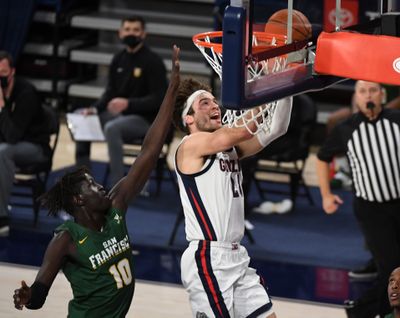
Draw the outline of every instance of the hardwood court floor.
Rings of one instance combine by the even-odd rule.
[[[25,309],[21,311],[14,309],[12,297],[15,289],[19,286],[21,280],[25,280],[28,285],[32,284],[37,272],[38,268],[11,264],[0,263],[0,280],[1,284],[0,295],[0,317],[34,317],[43,318],[66,317],[68,301],[72,298],[72,293],[68,282],[62,273],[58,274],[48,296],[45,304],[43,308],[39,310],[29,310]],[[191,316],[187,295],[183,287],[176,285],[143,281],[137,281],[134,299],[127,317],[132,318],[187,318]],[[273,299],[274,305],[277,316],[281,318],[298,318],[302,317],[313,318],[344,318],[345,316],[343,309],[335,307],[320,305],[312,303],[306,303],[280,299]]]
[[[58,275],[52,287],[44,307],[40,310],[35,311],[27,310],[19,311],[14,308],[12,298],[14,289],[18,287],[23,278],[29,286],[33,282],[37,272],[37,268],[11,264],[0,263],[0,317],[36,317],[41,318],[66,317],[68,301],[73,297],[69,284],[62,273]],[[169,284],[143,281],[137,281],[134,299],[127,317],[142,318],[162,318],[169,317],[178,318],[191,317],[191,313],[187,295],[182,286]],[[342,318],[347,317],[342,308],[319,304],[301,302],[293,300],[273,298],[274,308],[279,318],[297,318],[301,317],[314,318]],[[64,123],[61,127],[61,132],[53,163],[53,171],[74,164],[74,156],[75,146]],[[105,143],[94,143],[92,147],[92,160],[109,161]],[[314,185],[316,180],[314,167],[315,156],[311,155],[305,169],[306,182],[310,185]],[[175,138],[174,142],[176,146],[179,142],[179,138]]]

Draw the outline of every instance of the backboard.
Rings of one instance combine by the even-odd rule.
[[[223,106],[230,109],[244,109],[290,96],[310,91],[320,90],[346,79],[341,77],[317,74],[314,69],[316,39],[322,30],[330,31],[366,22],[375,16],[379,16],[380,2],[375,0],[326,0],[322,1],[304,0],[273,0],[230,0],[224,8],[222,26],[221,70],[222,90],[221,98]],[[303,41],[292,42],[290,32],[291,28],[287,28],[286,42],[264,50],[254,50],[259,46],[255,32],[262,32],[266,22],[271,15],[281,9],[288,9],[289,14],[287,23],[289,27],[292,20],[293,9],[300,11],[308,18],[312,25],[313,31],[312,37]],[[268,72],[262,71],[256,76],[250,74],[249,67],[260,64],[260,61],[270,61],[281,57],[286,60],[276,72]],[[222,7],[225,1],[219,1]]]

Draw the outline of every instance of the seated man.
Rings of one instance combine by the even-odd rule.
[[[15,69],[13,64],[13,60],[10,54],[4,51],[0,51],[0,158],[0,236],[9,235],[8,203],[12,188],[16,166],[33,164],[46,158],[50,152],[49,142],[50,138],[47,128],[47,123],[43,121],[43,111],[39,97],[34,87],[28,82],[22,79],[15,77]]]
[[[91,108],[83,109],[81,113],[88,114],[98,112],[102,123],[107,144],[110,161],[110,179],[112,185],[124,175],[123,158],[123,143],[143,138],[154,119],[156,115],[167,87],[166,69],[161,58],[149,49],[143,42],[146,36],[145,27],[145,22],[141,17],[135,16],[123,19],[119,32],[119,37],[126,46],[123,50],[114,55],[110,67],[107,87],[101,98]],[[76,164],[90,167],[90,142],[78,142],[76,146]]]

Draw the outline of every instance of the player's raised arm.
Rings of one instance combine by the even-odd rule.
[[[253,138],[247,141],[241,143],[237,145],[237,148],[240,158],[248,157],[257,153],[267,146],[272,142],[286,133],[288,129],[290,121],[292,108],[293,104],[293,97],[287,97],[278,101],[275,112],[270,129],[267,132],[263,129],[258,132]]]
[[[111,191],[109,195],[113,202],[113,206],[119,208],[124,209],[128,201],[140,192],[149,177],[152,170],[155,165],[163,146],[167,134],[171,126],[171,121],[177,93],[180,81],[179,53],[180,49],[175,45],[173,49],[171,79],[163,101],[157,116],[147,133],[143,143],[141,152],[131,167],[126,177],[122,178],[114,187]]]

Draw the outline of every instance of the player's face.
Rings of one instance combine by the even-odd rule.
[[[370,120],[374,120],[379,114],[382,108],[383,91],[381,87],[378,83],[369,82],[365,81],[357,81],[355,88],[355,102],[357,106],[364,115]],[[372,109],[367,108],[368,102],[371,102],[376,106]]]
[[[140,38],[143,39],[145,38],[145,33],[144,29],[142,25],[139,21],[132,22],[128,21],[125,21],[121,27],[119,31],[119,35],[121,39],[129,35],[132,35]]]
[[[389,300],[391,307],[400,307],[400,267],[397,267],[391,274],[389,278],[388,289],[388,294]]]
[[[107,211],[111,206],[111,201],[108,196],[103,186],[97,183],[91,175],[86,174],[86,181],[82,183],[81,194],[83,197],[84,204],[87,209],[91,211]]]
[[[193,108],[194,112],[193,116],[195,125],[198,131],[202,131],[213,132],[221,127],[221,111],[219,106],[215,98],[212,94],[207,92],[202,94],[197,97],[193,104]]]

